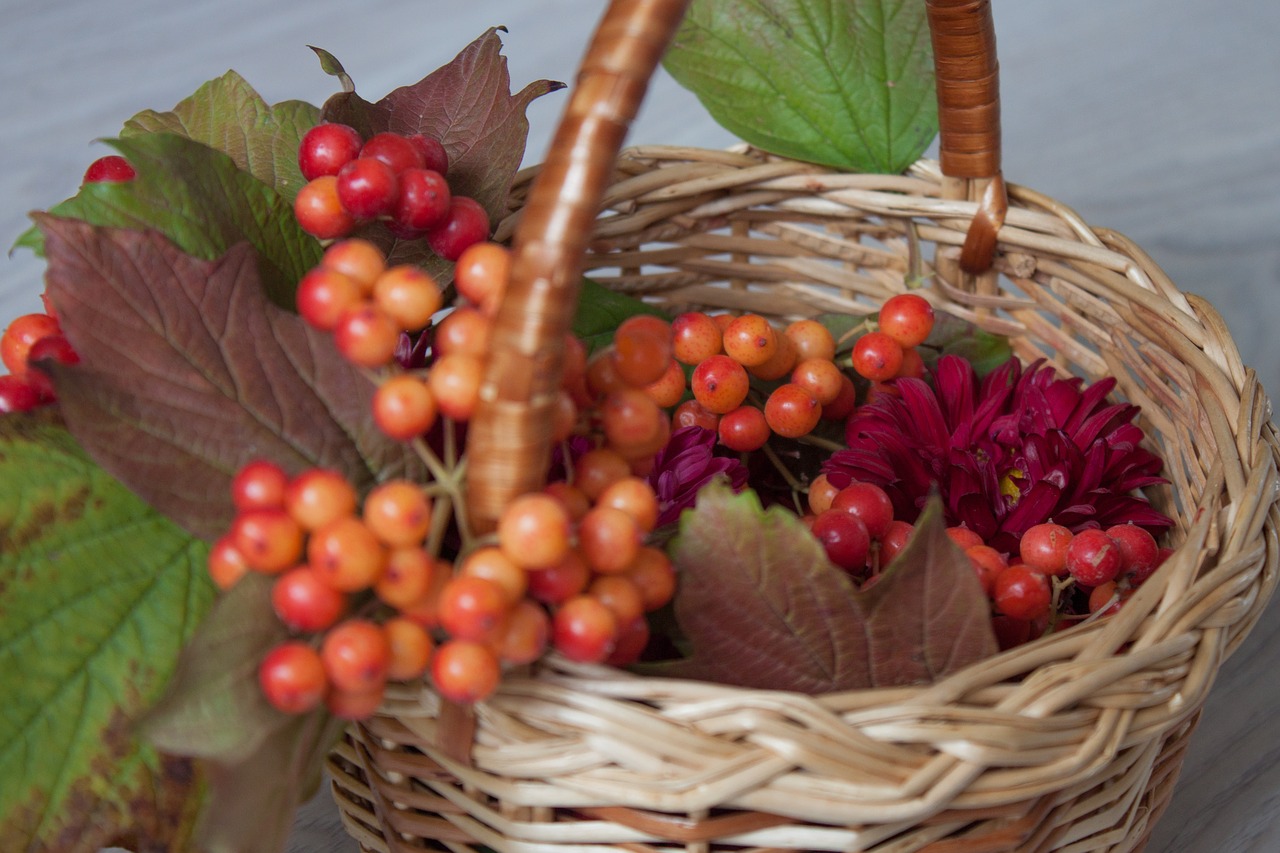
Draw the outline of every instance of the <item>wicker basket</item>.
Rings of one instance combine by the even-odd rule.
[[[920,162],[905,175],[848,175],[743,149],[723,152],[647,146],[616,154],[623,129],[684,6],[683,2],[615,3],[607,14],[547,165],[517,186],[516,270],[490,377],[489,408],[471,430],[473,510],[479,518],[536,481],[545,445],[545,373],[581,268],[601,282],[676,309],[722,307],[792,318],[828,311],[868,313],[922,272],[936,307],[1009,337],[1022,359],[1043,358],[1086,380],[1114,374],[1124,397],[1142,407],[1141,423],[1166,461],[1171,484],[1152,499],[1175,520],[1173,557],[1117,614],[1016,649],[927,686],[810,696],[656,679],[550,658],[528,677],[511,678],[470,716],[442,703],[425,684],[393,689],[379,715],[353,728],[328,765],[344,824],[364,850],[635,851],[1139,851],[1172,794],[1187,742],[1220,665],[1251,629],[1275,588],[1277,570],[1277,443],[1268,400],[1211,305],[1178,290],[1139,249],[1119,234],[1092,227],[1054,200],[999,180],[994,41],[986,2],[930,2],[943,128],[941,163]]]

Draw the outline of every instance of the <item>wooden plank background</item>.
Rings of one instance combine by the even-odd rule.
[[[1183,289],[1205,296],[1222,312],[1245,358],[1271,390],[1280,386],[1280,107],[1280,7],[1262,0],[1079,0],[1073,3],[1011,2],[995,4],[1002,74],[1007,179],[1033,187],[1079,210],[1087,221],[1126,233],[1149,251]],[[25,215],[74,193],[85,165],[108,150],[93,139],[115,135],[124,119],[144,108],[167,109],[204,82],[234,67],[271,102],[298,97],[317,104],[336,89],[305,45],[324,46],[343,62],[366,98],[419,79],[491,25],[506,25],[505,47],[516,87],[540,77],[569,81],[601,4],[596,0],[468,0],[382,0],[366,3],[332,0],[194,0],[185,4],[161,0],[0,0],[0,239],[7,248],[28,223]],[[1274,608],[1223,670],[1192,747],[1175,800],[1151,843],[1152,853],[1280,850],[1280,739],[1273,718],[1280,701],[1280,636]],[[704,115],[697,101],[660,75],[630,139],[720,147],[733,141]],[[0,327],[19,314],[39,309],[41,265],[27,252],[0,259]],[[321,796],[301,814],[291,846],[294,853],[356,850],[335,822],[333,807]],[[540,160],[564,97],[553,94],[532,106],[528,162]]]

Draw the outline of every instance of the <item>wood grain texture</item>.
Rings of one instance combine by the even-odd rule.
[[[1205,296],[1223,313],[1245,358],[1274,394],[1280,385],[1280,143],[1280,6],[1255,0],[1081,0],[1072,4],[1002,3],[994,8],[1001,69],[1005,175],[1075,207],[1090,223],[1122,231],[1143,246],[1183,289]],[[542,77],[570,81],[599,9],[599,0],[469,0],[389,0],[366,4],[335,0],[218,0],[179,4],[157,0],[61,0],[39,3],[0,0],[0,152],[0,238],[7,248],[28,223],[26,212],[49,206],[74,192],[85,166],[108,149],[92,140],[115,135],[124,119],[144,108],[168,109],[203,82],[235,67],[271,102],[295,97],[319,103],[336,89],[305,45],[321,45],[343,60],[363,95],[376,97],[433,69],[490,25],[503,24],[514,84]],[[1280,701],[1278,603],[1224,668],[1197,732],[1173,803],[1151,840],[1150,853],[1190,853],[1280,850],[1280,734],[1272,718]],[[706,117],[696,100],[660,74],[633,130],[631,140],[722,147],[733,140]],[[0,327],[19,314],[37,310],[42,267],[26,252],[0,260]],[[290,848],[293,853],[354,850],[324,792],[299,814]],[[557,94],[534,103],[528,161],[540,161],[565,98]]]

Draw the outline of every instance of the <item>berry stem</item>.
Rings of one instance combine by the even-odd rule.
[[[787,466],[778,456],[775,450],[767,443],[760,448],[765,456],[787,483],[789,488],[795,493],[803,493],[805,489],[804,485],[794,476]]]
[[[847,449],[846,446],[838,442],[811,433],[799,437],[795,440],[800,443],[805,444],[831,452],[841,451]]]

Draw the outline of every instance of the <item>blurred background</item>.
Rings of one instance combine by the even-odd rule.
[[[1026,184],[1073,207],[1089,222],[1128,234],[1147,250],[1181,288],[1208,298],[1223,314],[1244,356],[1273,394],[1280,386],[1280,53],[1280,7],[1258,0],[1081,0],[1071,3],[995,2],[1002,77],[1006,179]],[[165,0],[0,0],[0,243],[6,250],[28,225],[27,213],[74,195],[86,165],[110,150],[94,139],[115,136],[124,120],[143,108],[169,109],[204,82],[234,67],[269,102],[298,98],[320,104],[338,85],[321,70],[308,44],[326,48],[344,64],[361,94],[372,100],[437,68],[488,27],[502,24],[514,89],[540,77],[569,82],[602,4],[597,0],[468,0],[381,0],[366,3],[332,0],[222,0],[176,4]],[[1280,637],[1266,618],[1226,669],[1194,744],[1177,798],[1148,849],[1153,851],[1280,850],[1280,750],[1269,712],[1280,696],[1271,676],[1280,657]],[[733,142],[670,77],[658,76],[630,140],[722,147]],[[0,255],[0,325],[41,308],[42,264],[27,251]],[[565,97],[558,92],[533,103],[527,163],[540,162]],[[339,833],[328,840],[332,817],[322,801],[305,816],[314,825],[297,842],[296,850],[355,850]]]

